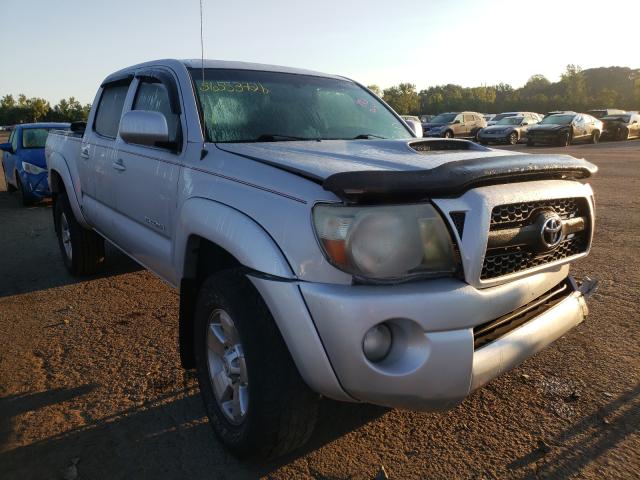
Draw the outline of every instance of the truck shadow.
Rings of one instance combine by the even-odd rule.
[[[0,440],[0,468],[4,479],[55,478],[76,459],[80,478],[108,478],[112,479],[147,478],[252,478],[267,476],[280,467],[323,446],[348,432],[373,420],[387,410],[380,408],[323,401],[321,420],[309,443],[304,448],[274,462],[266,463],[239,462],[218,441],[208,423],[197,388],[187,387],[157,397],[143,404],[46,438],[13,448],[7,442],[7,432],[13,417],[28,412],[32,415],[44,415],[43,408],[91,393],[94,387],[87,385],[76,388],[9,397],[0,400],[0,411],[4,423]]]
[[[583,418],[548,441],[551,451],[547,453],[538,449],[511,462],[507,467],[512,470],[517,470],[532,464],[537,464],[535,471],[529,470],[522,478],[529,480],[540,478],[567,478],[583,469],[630,436],[636,434],[640,428],[640,384],[609,402],[591,414]]]
[[[51,201],[43,201],[29,207],[22,206],[18,195],[2,191],[0,195],[0,287],[0,297],[24,293],[76,283],[92,278],[80,279],[72,277],[66,270],[62,262],[53,225]],[[113,276],[138,270],[142,268],[107,242],[105,273],[98,276]]]

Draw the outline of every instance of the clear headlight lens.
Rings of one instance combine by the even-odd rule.
[[[47,172],[47,169],[45,169],[27,162],[22,161],[22,165],[25,172],[32,174],[38,174],[42,173]]]
[[[334,205],[320,204],[313,208],[313,216],[315,229],[325,254],[331,263],[342,270],[355,275],[373,279],[393,279],[421,275],[449,275],[457,269],[451,237],[442,218],[431,204],[349,207]]]

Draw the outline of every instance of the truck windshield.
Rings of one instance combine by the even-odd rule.
[[[412,138],[410,131],[377,99],[355,83],[345,80],[286,73],[244,70],[218,69],[205,69],[203,81],[201,70],[190,69],[204,119],[207,141],[220,143],[334,139],[377,138],[402,139]]]

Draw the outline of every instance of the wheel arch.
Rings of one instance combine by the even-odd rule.
[[[79,189],[76,191],[68,166],[64,158],[56,152],[53,152],[47,156],[47,165],[49,170],[48,179],[54,204],[56,200],[56,196],[62,193],[66,194],[75,217],[80,224],[86,228],[92,228],[86,220],[83,214],[78,196],[80,193]]]
[[[247,215],[227,205],[208,199],[196,197],[189,199],[184,203],[180,212],[175,247],[175,260],[180,280],[179,340],[181,364],[185,369],[194,368],[195,362],[192,342],[194,307],[200,285],[210,275],[229,268],[245,268],[249,272],[285,280],[294,280],[295,276],[283,253],[265,229]]]

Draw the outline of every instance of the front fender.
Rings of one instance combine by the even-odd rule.
[[[57,193],[59,188],[52,177],[54,173],[57,173],[62,181],[72,210],[77,221],[84,227],[89,229],[92,228],[83,215],[79,199],[81,195],[80,185],[74,185],[69,168],[63,156],[56,152],[52,152],[47,156],[48,178],[48,182],[52,193]]]
[[[264,228],[248,216],[241,212],[224,204],[212,200],[199,197],[194,197],[185,201],[179,214],[179,225],[177,229],[174,254],[176,269],[179,278],[189,277],[193,273],[188,271],[186,259],[188,254],[187,250],[189,238],[193,236],[198,236],[208,240],[222,248],[232,255],[242,265],[258,272],[282,278],[291,279],[296,278],[290,266],[278,246]]]

